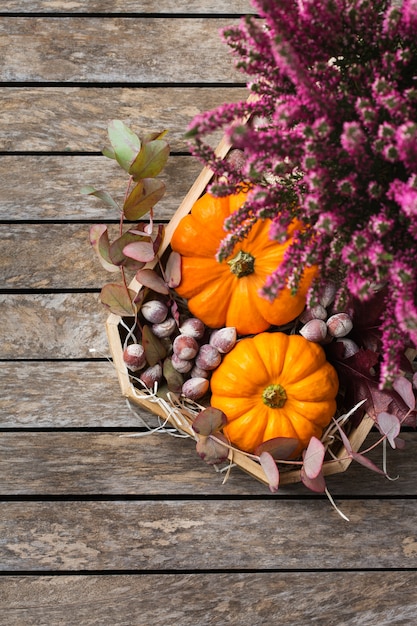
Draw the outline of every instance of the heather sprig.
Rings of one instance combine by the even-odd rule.
[[[297,218],[307,226],[294,237],[281,266],[268,278],[262,294],[273,299],[286,282],[296,290],[305,265],[319,265],[320,273],[309,292],[309,303],[313,304],[326,282],[333,280],[340,286],[336,301],[341,310],[351,297],[366,301],[385,286],[386,306],[381,322],[383,360],[381,368],[381,384],[391,384],[398,370],[400,355],[409,344],[417,345],[417,266],[415,262],[417,234],[417,0],[251,0],[257,15],[244,18],[238,25],[226,29],[223,35],[257,99],[223,106],[194,118],[190,128],[193,153],[214,170],[217,178],[211,189],[216,193],[225,193],[241,184],[242,176],[253,188],[245,207],[225,225],[227,234],[218,254],[219,259],[224,258],[254,220],[272,217],[271,237],[281,241],[292,219]],[[245,166],[239,171],[217,159],[205,140],[206,135],[221,128],[225,131],[233,145],[245,153]]]

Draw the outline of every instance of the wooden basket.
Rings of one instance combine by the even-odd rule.
[[[119,316],[112,314],[107,319],[106,327],[111,353],[123,395],[133,403],[144,408],[164,419],[180,431],[195,439],[195,434],[191,427],[194,415],[193,411],[182,407],[165,407],[143,394],[134,386],[123,359],[122,330],[121,326],[122,320]],[[160,252],[161,256],[169,247],[172,235],[181,219],[189,212],[196,201],[205,191],[213,175],[210,169],[204,168],[192,186],[175,214],[166,228]],[[229,461],[262,482],[268,485],[268,481],[260,464],[242,452],[230,449],[229,456]],[[328,475],[345,471],[351,462],[344,446],[339,444],[337,451],[333,453],[336,458],[330,462],[323,465],[323,474]],[[365,416],[357,427],[353,428],[349,434],[350,443],[354,451],[358,451],[375,422],[369,416]],[[291,469],[280,473],[280,484],[296,483],[301,480],[300,469]],[[224,138],[216,149],[217,156],[224,159],[231,147]],[[134,279],[130,286],[136,291],[143,287]]]

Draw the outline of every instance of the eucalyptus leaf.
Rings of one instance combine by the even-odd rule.
[[[85,195],[89,195],[94,196],[102,200],[106,204],[112,208],[119,211],[119,207],[116,201],[112,197],[109,193],[103,190],[98,190],[91,186],[83,186],[81,189],[81,193]]]
[[[155,256],[154,248],[152,243],[143,241],[128,243],[123,249],[123,253],[128,257],[140,262],[146,263],[152,261]]]
[[[166,357],[166,351],[165,347],[161,341],[154,335],[148,325],[144,325],[142,331],[142,344],[144,348],[147,362],[151,366],[155,365]]]
[[[178,252],[172,251],[169,256],[166,265],[165,270],[165,274],[167,283],[170,288],[174,288],[178,287],[181,281],[181,256]]]
[[[377,425],[382,434],[385,435],[392,448],[396,449],[396,445],[395,441],[400,433],[401,427],[400,420],[394,415],[386,412],[382,412],[377,415]]]
[[[165,281],[152,269],[147,268],[141,269],[136,273],[136,280],[144,286],[149,288],[158,293],[167,295],[169,294],[169,290]]]
[[[277,437],[265,441],[256,448],[255,454],[259,456],[263,452],[268,452],[277,460],[288,460],[299,446],[299,440],[295,438],[283,437]]]
[[[303,461],[303,465],[306,476],[311,479],[315,479],[319,474],[321,472],[325,454],[325,448],[321,441],[317,438],[313,436],[311,438],[307,448],[305,451]]]
[[[196,450],[199,455],[204,461],[210,465],[214,465],[219,464],[227,460],[229,451],[227,446],[222,444],[228,440],[220,433],[216,433],[216,436],[202,437],[197,441]]]
[[[127,126],[120,120],[112,120],[108,126],[108,134],[112,148],[113,148],[116,160],[123,169],[129,172],[130,168],[141,148],[141,142],[138,136]]]
[[[147,178],[140,181],[134,187],[125,201],[123,208],[123,212],[127,220],[137,220],[150,211],[159,200],[164,196],[166,189],[165,184],[161,181],[155,180],[151,178]]]
[[[308,488],[314,492],[319,493],[324,493],[326,489],[325,479],[321,470],[318,475],[311,479],[306,473],[303,466],[301,469],[300,475],[302,483]]]
[[[167,142],[157,139],[143,144],[140,150],[132,164],[129,170],[130,175],[136,180],[156,177],[163,169],[168,159],[170,150]]]
[[[192,428],[198,435],[207,436],[215,432],[227,423],[226,415],[220,410],[214,407],[208,407],[202,410],[196,417],[192,424]]]
[[[163,375],[166,380],[169,391],[179,394],[181,393],[182,386],[184,382],[184,379],[180,372],[175,369],[172,363],[172,358],[165,358],[163,364]]]
[[[259,461],[267,479],[269,484],[269,488],[272,493],[277,492],[279,485],[279,471],[276,463],[271,454],[267,452],[262,452],[259,457]]]
[[[140,243],[149,239],[144,237],[144,236],[128,230],[115,240],[113,242],[110,247],[110,257],[112,262],[117,265],[127,267],[128,269],[137,270],[144,266],[144,262],[137,259],[133,262],[131,258],[123,252],[127,245],[134,243]]]
[[[135,292],[130,289],[126,289],[125,285],[116,283],[109,283],[102,288],[100,297],[102,304],[106,307],[113,313],[122,317],[134,317],[136,313],[136,308],[133,303],[133,300],[135,296]]]
[[[90,242],[97,255],[102,266],[109,272],[115,272],[119,271],[119,267],[112,262],[110,254],[110,245],[107,227],[105,224],[95,224],[90,227],[89,236]]]

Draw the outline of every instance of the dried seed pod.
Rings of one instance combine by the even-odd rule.
[[[151,300],[144,303],[141,308],[141,313],[145,319],[153,324],[158,324],[162,322],[166,319],[168,312],[168,308],[165,303],[159,300]]]
[[[197,367],[210,371],[216,368],[220,364],[221,360],[221,354],[217,348],[209,344],[203,344],[200,348],[196,357],[195,363]]]
[[[209,378],[210,376],[210,372],[194,365],[190,372],[190,376],[193,378]]]
[[[130,344],[124,349],[123,354],[123,359],[128,368],[133,372],[144,368],[146,364],[146,360],[145,351],[142,345],[137,343],[133,343],[135,344]]]
[[[353,324],[351,319],[349,315],[345,313],[338,313],[331,316],[327,321],[327,326],[328,332],[332,337],[336,337],[338,338],[346,336],[353,328]]]
[[[342,345],[343,346],[343,350],[342,359],[346,359],[352,356],[357,353],[360,349],[358,345],[352,340],[348,338],[344,337],[342,338],[338,338],[336,341],[337,343]]]
[[[237,336],[236,327],[226,327],[213,331],[209,340],[209,344],[215,347],[222,354],[229,352],[234,346],[236,344]]]
[[[153,334],[159,338],[165,338],[171,336],[176,329],[177,325],[175,321],[172,317],[168,317],[163,321],[159,323],[152,324],[152,330]]]
[[[178,335],[173,342],[173,351],[180,359],[184,360],[188,360],[193,359],[197,355],[199,348],[197,341],[192,337],[185,335]]]
[[[162,367],[158,362],[156,365],[148,367],[147,369],[142,372],[139,378],[149,389],[153,389],[155,383],[159,383],[162,378]]]
[[[193,367],[193,361],[191,360],[187,360],[179,358],[177,354],[173,353],[171,358],[172,364],[175,370],[183,374],[187,373],[191,371]]]
[[[179,329],[180,333],[184,335],[189,336],[197,340],[202,339],[205,333],[206,328],[204,323],[200,319],[192,317],[187,319],[180,325]]]
[[[323,320],[317,319],[312,319],[303,326],[299,332],[306,339],[311,342],[320,343],[326,339],[327,332],[327,328],[326,324]]]
[[[203,397],[208,390],[209,386],[209,381],[204,378],[191,378],[186,380],[182,386],[182,394],[186,397],[190,399],[195,401]]]

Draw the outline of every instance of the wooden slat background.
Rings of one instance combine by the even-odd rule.
[[[2,0],[0,11],[0,308],[2,316],[0,350],[0,498],[0,622],[13,626],[40,625],[199,625],[236,624],[247,626],[278,623],[300,626],[311,623],[366,626],[415,623],[417,604],[413,590],[417,578],[416,483],[414,476],[417,440],[414,432],[405,432],[406,450],[387,452],[391,481],[353,463],[346,474],[328,477],[329,490],[351,522],[342,521],[327,500],[298,485],[282,487],[276,496],[234,467],[228,480],[198,459],[192,442],[166,434],[131,437],[146,421],[158,423],[142,410],[129,408],[122,398],[108,350],[104,327],[106,315],[98,302],[100,287],[109,278],[94,258],[88,244],[88,226],[98,220],[116,229],[117,215],[79,190],[88,183],[122,195],[124,179],[115,164],[101,156],[108,121],[121,118],[138,132],[168,129],[172,153],[164,177],[169,192],[158,206],[158,219],[168,221],[201,168],[189,154],[183,132],[196,113],[246,96],[243,77],[235,71],[217,29],[237,21],[239,15],[253,11],[248,0],[142,0]],[[369,456],[381,465],[380,448]]]

